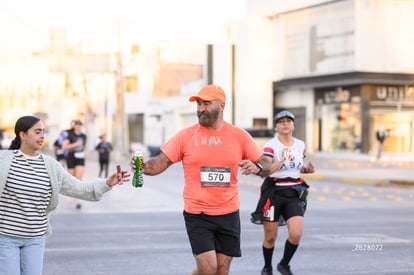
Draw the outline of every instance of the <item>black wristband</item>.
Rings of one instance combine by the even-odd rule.
[[[259,171],[255,174],[258,175],[262,172],[263,168],[263,166],[259,163],[255,163],[255,164],[259,169]]]

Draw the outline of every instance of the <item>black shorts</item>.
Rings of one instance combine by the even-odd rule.
[[[85,166],[85,158],[75,158],[74,154],[73,153],[69,153],[66,159],[67,163],[67,167],[68,169],[72,169],[76,167],[77,166]]]
[[[229,214],[214,216],[203,214],[191,214],[184,211],[183,213],[187,232],[191,246],[193,255],[197,255],[212,250],[225,255],[235,257],[241,257],[240,240],[240,218],[239,211],[234,212]]]
[[[281,214],[286,222],[290,218],[294,216],[304,216],[304,203],[301,199],[300,201],[297,191],[292,188],[285,188],[287,189],[275,190],[271,199],[268,204],[266,204],[263,212],[265,221],[274,222],[278,222]]]
[[[58,154],[57,153],[56,158],[58,161],[63,160],[65,160],[66,159],[64,154]]]

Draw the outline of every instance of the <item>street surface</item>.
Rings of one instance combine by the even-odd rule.
[[[61,196],[60,205],[51,220],[54,233],[47,240],[44,265],[44,275],[138,274],[149,275],[155,274],[176,275],[190,274],[195,265],[186,234],[182,214],[182,195],[183,180],[181,164],[176,164],[160,175],[154,177],[144,176],[144,187],[137,189],[128,184],[122,185],[107,193],[100,202],[83,202],[80,210],[75,209],[75,200]],[[414,203],[414,187],[393,185],[354,184],[339,182],[308,180],[311,186],[303,239],[291,263],[293,274],[391,274],[414,274]],[[256,204],[261,179],[255,176],[240,176],[240,183],[242,234],[242,257],[233,259],[230,274],[243,275],[259,274],[263,265],[261,243],[263,234],[261,226],[250,223],[249,218]],[[286,227],[280,228],[273,260],[274,266],[280,260],[284,243],[286,239]],[[88,172],[84,178],[95,178],[97,163],[90,163],[87,167]],[[128,163],[121,163],[124,169],[128,168]]]

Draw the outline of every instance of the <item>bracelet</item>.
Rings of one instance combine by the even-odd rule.
[[[259,163],[255,163],[255,164],[259,169],[259,171],[255,174],[258,175],[262,172],[263,168],[263,166]]]

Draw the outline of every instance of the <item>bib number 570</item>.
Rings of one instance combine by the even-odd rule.
[[[224,181],[224,175],[220,173],[209,173],[208,176],[208,180],[211,181]]]
[[[201,182],[202,186],[230,186],[230,177],[231,171],[229,167],[202,167],[201,170]]]

